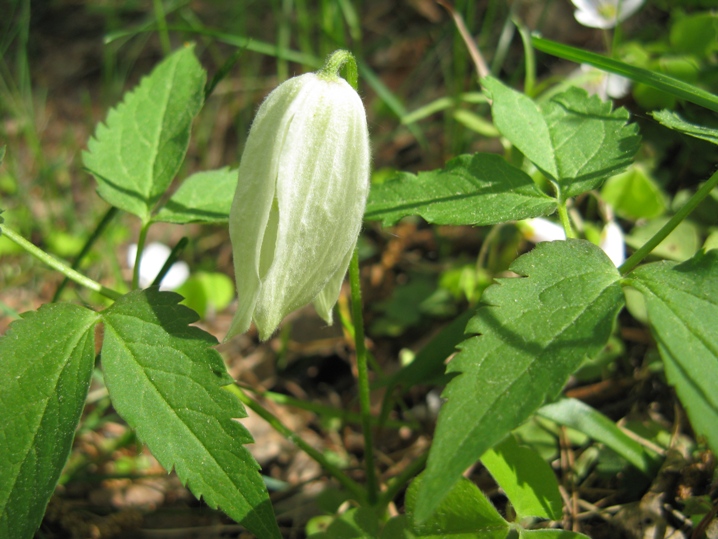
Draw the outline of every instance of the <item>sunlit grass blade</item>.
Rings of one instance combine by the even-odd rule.
[[[616,425],[612,420],[588,405],[576,399],[562,399],[544,406],[538,410],[537,414],[565,426],[570,427],[586,434],[595,440],[604,444],[613,450],[643,473],[650,476],[656,471],[660,459],[654,454],[649,452],[637,441],[633,439]]]
[[[536,49],[555,56],[579,63],[586,63],[603,70],[620,75],[645,84],[714,111],[718,112],[718,96],[696,87],[696,86],[667,75],[642,68],[632,66],[623,62],[587,51],[562,44],[536,36],[532,36],[532,43]]]

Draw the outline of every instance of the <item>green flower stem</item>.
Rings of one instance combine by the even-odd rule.
[[[348,51],[340,49],[330,54],[327,58],[324,65],[317,73],[319,77],[330,80],[335,80],[338,76],[339,70],[344,68],[345,78],[354,90],[358,90],[358,73],[356,61],[353,55]]]
[[[425,465],[429,454],[425,453],[412,461],[401,473],[390,481],[388,487],[381,495],[378,502],[378,507],[384,507],[390,503],[406,485],[412,479],[421,472]]]
[[[140,232],[137,245],[137,249],[135,257],[131,289],[134,290],[139,287],[140,268],[142,255],[146,241],[147,235],[151,222],[143,224]]]
[[[357,368],[357,374],[359,390],[360,411],[362,418],[362,427],[364,438],[368,499],[369,505],[374,505],[378,497],[378,489],[374,463],[372,426],[370,404],[370,387],[369,382],[362,309],[358,249],[355,248],[349,268],[351,291],[352,314],[355,330],[355,341]]]
[[[110,299],[116,300],[123,296],[120,293],[105,287],[99,283],[81,274],[72,268],[67,263],[61,261],[34,245],[12,229],[3,225],[2,230],[2,234],[28,252],[49,266],[58,271],[73,281]]]
[[[256,401],[245,394],[239,386],[235,385],[229,385],[224,387],[237,397],[242,403],[248,407],[268,423],[273,428],[288,440],[293,443],[319,464],[325,470],[330,474],[356,498],[362,504],[366,503],[367,499],[366,493],[362,487],[348,476],[339,468],[327,460],[323,454],[308,444],[299,436],[281,422],[278,418]]]
[[[566,205],[566,201],[561,201],[558,205],[557,209],[560,220],[567,238],[576,238],[577,236],[571,224]]]
[[[621,275],[625,275],[633,269],[659,244],[703,201],[718,184],[718,170],[704,184],[672,218],[647,242],[640,248],[619,267],[619,271]]]
[[[94,244],[101,235],[104,230],[118,212],[118,208],[111,206],[102,218],[89,238],[87,239],[80,252],[73,261],[71,267],[74,271],[78,268],[82,261],[89,252]],[[69,277],[65,277],[54,293],[52,300],[53,303],[59,300],[61,294],[69,281]]]
[[[523,24],[516,20],[515,23],[520,35],[524,49],[525,59],[525,67],[524,90],[525,94],[530,97],[534,97],[536,94],[535,88],[536,84],[536,68],[535,51],[531,42],[531,37],[529,29]]]

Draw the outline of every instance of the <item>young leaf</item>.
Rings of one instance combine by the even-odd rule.
[[[358,507],[350,509],[333,519],[324,531],[310,534],[307,539],[373,539],[377,538],[379,533],[378,526],[379,519],[375,510],[369,507]]]
[[[649,322],[663,360],[667,379],[674,386],[696,432],[705,436],[711,449],[718,452],[718,323],[718,251],[712,250],[704,254],[700,252],[693,258],[683,263],[663,262],[644,265],[630,274],[627,283],[643,293],[646,300]]]
[[[620,275],[610,259],[595,245],[583,240],[543,242],[531,252],[518,258],[509,269],[526,278],[503,279],[485,291],[482,299],[487,305],[480,308],[467,327],[467,332],[478,334],[462,343],[459,354],[449,363],[447,373],[462,373],[451,381],[443,394],[448,400],[441,410],[422,488],[417,501],[417,517],[422,520],[428,518],[465,469],[538,408],[546,398],[554,398],[572,372],[588,357],[592,357],[602,349],[609,337],[616,317],[623,304],[623,295],[619,283]]]
[[[528,516],[556,520],[561,518],[563,505],[556,477],[550,466],[531,448],[519,445],[515,437],[510,434],[499,444],[485,453],[481,458],[482,463],[506,494],[515,510],[518,521]]]
[[[126,94],[123,102],[109,112],[105,124],[98,124],[94,137],[88,143],[88,151],[83,153],[83,164],[97,179],[99,193],[108,203],[138,216],[147,222],[153,207],[172,181],[184,158],[188,145],[192,120],[201,108],[206,74],[193,54],[193,46],[181,49],[165,59],[132,91]]]
[[[225,167],[221,169],[196,173],[186,179],[179,188],[153,218],[154,221],[167,222],[182,224],[193,222],[214,223],[227,222],[232,201],[237,182],[237,176],[238,170]]]
[[[32,538],[41,521],[47,504],[70,452],[74,435],[84,404],[94,363],[94,327],[99,316],[92,311],[75,305],[58,303],[44,306],[13,323],[7,333],[0,340],[0,437],[0,537]]]
[[[197,320],[196,313],[178,304],[182,296],[151,288],[124,296],[102,314],[105,325],[102,359],[105,381],[115,409],[148,445],[153,454],[167,470],[175,469],[179,477],[197,497],[203,497],[209,506],[220,508],[259,537],[280,538],[266,489],[258,471],[259,466],[243,445],[253,441],[249,433],[236,419],[247,416],[242,404],[221,387],[232,382],[218,353],[211,347],[217,343],[215,338],[198,328],[189,325]]]
[[[678,132],[716,144],[718,144],[718,129],[708,127],[691,123],[683,119],[677,113],[667,110],[660,110],[652,113],[653,118],[663,125]]]
[[[418,215],[431,223],[453,225],[488,225],[506,221],[550,214],[555,211],[556,203],[554,199],[542,193],[527,174],[509,164],[499,155],[478,153],[473,155],[461,155],[449,161],[443,169],[419,173],[418,177],[408,173],[401,173],[397,179],[374,187],[370,191],[365,216],[368,220],[382,220],[384,226],[393,224],[403,217],[409,215]]]
[[[584,433],[593,439],[602,443],[613,450],[642,472],[651,476],[655,472],[658,461],[657,456],[649,453],[641,444],[631,438],[607,417],[588,405],[578,400],[566,398],[544,406],[539,409],[537,413],[541,416]]]
[[[634,220],[655,218],[663,214],[666,208],[665,198],[660,188],[644,167],[640,166],[633,166],[623,173],[612,177],[606,181],[601,190],[601,195],[604,201],[608,202],[618,215]]]
[[[412,533],[410,524],[405,514],[401,514],[390,519],[385,525],[378,539],[416,539],[416,535]]]
[[[415,537],[429,539],[449,538],[453,537],[460,538],[479,537],[487,539],[504,539],[509,529],[509,525],[480,490],[469,480],[463,477],[453,485],[449,492],[438,505],[436,512],[426,521],[419,523],[415,517],[417,496],[424,486],[424,473],[414,480],[407,491],[405,503],[407,519],[410,524],[410,528]]]
[[[630,164],[639,146],[639,138],[636,125],[626,125],[630,114],[623,108],[611,112],[611,103],[601,101],[597,96],[589,97],[584,90],[572,88],[539,105],[526,96],[507,87],[490,76],[481,80],[483,85],[490,93],[493,100],[492,113],[495,125],[503,135],[559,187],[562,199],[569,198],[598,187],[607,177],[619,173]]]

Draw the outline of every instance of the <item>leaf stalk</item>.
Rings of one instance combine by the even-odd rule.
[[[2,230],[2,234],[39,260],[61,273],[71,280],[110,299],[115,300],[119,299],[123,295],[116,291],[106,287],[73,269],[66,263],[61,261],[37,247],[11,228],[3,225]]]

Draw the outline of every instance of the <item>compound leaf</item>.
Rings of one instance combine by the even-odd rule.
[[[696,432],[705,436],[711,449],[718,452],[718,323],[718,251],[712,250],[706,253],[700,252],[693,258],[683,263],[661,262],[644,265],[630,274],[629,284],[642,292],[646,300],[649,322],[664,364],[667,380],[674,386]]]
[[[236,419],[247,416],[242,404],[221,386],[232,383],[220,356],[212,346],[218,343],[215,338],[198,328],[189,325],[197,320],[196,313],[178,303],[182,296],[151,288],[126,294],[102,314],[105,325],[102,359],[105,381],[115,409],[139,435],[162,465],[169,471],[174,467],[179,477],[198,498],[203,497],[208,505],[220,508],[259,537],[274,538],[280,537],[269,499],[255,460],[243,445],[253,441],[249,433]]]
[[[583,240],[542,242],[533,251],[516,259],[510,269],[524,278],[502,279],[484,292],[483,305],[467,326],[467,332],[477,334],[460,344],[460,353],[449,363],[447,373],[462,373],[452,379],[442,395],[448,399],[440,413],[423,483],[418,497],[416,513],[420,520],[427,519],[461,476],[463,471],[538,408],[546,399],[555,397],[571,373],[588,357],[592,357],[604,347],[623,302],[619,273],[608,257],[595,245]]]
[[[232,201],[238,178],[238,170],[225,167],[221,169],[196,173],[187,178],[173,195],[152,219],[156,221],[167,222],[182,224],[192,222],[214,223],[227,222]]]
[[[70,304],[54,304],[44,306],[14,322],[0,341],[0,418],[0,537],[31,538],[40,524],[46,507],[70,452],[74,435],[85,401],[94,364],[94,328],[99,315],[88,309]]]
[[[523,94],[511,89],[492,77],[485,77],[481,82],[493,98],[492,113],[495,125],[503,135],[559,187],[562,199],[575,196],[600,186],[605,179],[622,171],[630,164],[640,144],[636,126],[627,124],[630,115],[623,107],[612,112],[610,103],[601,101],[597,96],[589,97],[585,91],[577,88],[571,88],[545,102],[538,104]]]
[[[133,90],[125,95],[123,102],[109,112],[105,124],[100,123],[88,144],[89,151],[83,153],[83,164],[97,179],[99,194],[109,203],[148,221],[153,207],[165,191],[179,170],[188,146],[192,121],[202,106],[206,74],[193,54],[193,46],[181,49],[165,59]]]
[[[443,169],[419,173],[417,177],[410,173],[400,173],[398,178],[371,188],[364,219],[382,221],[385,226],[393,224],[403,217],[410,215],[418,215],[431,223],[451,225],[486,225],[549,214],[556,210],[556,201],[539,190],[531,178],[524,172],[508,163],[499,155],[478,153],[473,155],[461,155],[449,161]]]

